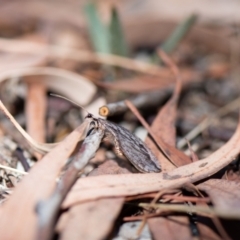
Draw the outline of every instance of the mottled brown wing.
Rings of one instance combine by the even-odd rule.
[[[119,151],[141,172],[160,172],[161,170],[160,164],[157,158],[156,157],[141,139],[131,133],[126,129],[120,126],[108,121],[105,121],[106,129],[105,131],[109,133],[107,134],[115,135],[114,137],[115,139],[113,144],[114,144],[117,149],[117,151]]]

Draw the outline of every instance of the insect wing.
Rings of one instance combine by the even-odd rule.
[[[120,131],[118,132],[119,144],[123,153],[125,156],[139,171],[144,172],[160,172],[161,170],[160,164],[158,160],[155,156],[142,140],[137,137],[124,128],[120,126],[118,126]]]

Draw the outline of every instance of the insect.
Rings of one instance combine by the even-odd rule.
[[[155,172],[160,172],[161,170],[160,163],[156,157],[141,139],[131,133],[123,127],[106,120],[99,118],[94,117],[92,114],[88,113],[86,117],[92,119],[91,125],[95,126],[94,127],[103,129],[104,132],[103,141],[108,141],[112,142],[115,148],[116,154],[120,157],[125,157],[133,164],[135,168],[141,172],[148,172],[146,173]]]
[[[122,126],[118,125],[107,120],[95,117],[92,113],[88,113],[86,117],[92,120],[90,125],[94,126],[89,130],[89,134],[94,128],[100,128],[104,131],[103,141],[108,141],[114,144],[116,154],[120,157],[124,157],[130,161],[136,169],[142,172],[148,173],[153,172],[160,172],[161,170],[160,163],[156,157],[141,139],[134,135]],[[59,97],[69,101],[79,106],[79,105],[72,101],[67,98],[54,94],[50,94],[53,96]],[[80,107],[84,109],[81,105]]]

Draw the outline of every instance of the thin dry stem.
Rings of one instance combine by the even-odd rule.
[[[240,219],[240,211],[235,210],[227,209],[212,207],[206,206],[208,207],[196,206],[190,206],[175,204],[152,204],[140,203],[139,206],[144,208],[148,208],[148,207],[157,209],[163,211],[173,211],[175,212],[190,213],[188,212],[195,213],[206,216],[204,215],[209,215],[221,217],[227,219]]]
[[[162,76],[161,68],[160,67],[127,58],[121,57],[115,55],[111,55],[96,53],[84,50],[80,50],[72,48],[68,48],[60,46],[43,44],[20,40],[12,40],[0,38],[0,50],[7,52],[22,53],[28,53],[36,55],[46,55],[50,57],[59,58],[70,59],[82,62],[94,62],[98,63],[103,64],[113,65],[131,70],[137,71],[148,74]]]
[[[57,145],[55,144],[44,144],[36,142],[35,140],[31,138],[31,137],[19,124],[10,113],[6,108],[2,102],[1,100],[0,102],[0,110],[4,111],[3,112],[9,119],[17,129],[23,136],[32,147],[37,151],[44,154],[48,152],[54,147]]]
[[[85,139],[79,151],[75,156],[69,167],[64,174],[50,198],[45,201],[40,202],[37,207],[38,217],[39,221],[39,225],[37,235],[37,239],[41,240],[46,239],[44,240],[51,239],[54,229],[54,226],[57,214],[61,205],[67,194],[71,188],[78,178],[78,174],[81,169],[85,166],[94,155],[98,148],[101,142],[103,135],[103,130],[101,129],[94,130],[96,131],[92,131]]]
[[[9,170],[9,171],[24,175],[27,175],[28,173],[24,171],[19,170],[14,168],[8,167],[0,164],[0,168],[3,169]]]
[[[197,126],[192,130],[177,143],[177,147],[180,149],[184,147],[187,143],[187,142],[192,140],[208,127],[208,126],[212,124],[216,118],[225,116],[227,114],[239,108],[240,101],[240,97],[239,97],[218,110],[205,119]]]
[[[147,130],[151,135],[154,140],[157,144],[158,146],[169,160],[175,167],[176,165],[171,159],[169,155],[164,149],[162,146],[163,143],[161,139],[157,137],[155,133],[153,132],[148,124],[141,115],[136,108],[130,101],[126,100],[125,101],[126,104],[129,108],[139,120],[141,123]]]

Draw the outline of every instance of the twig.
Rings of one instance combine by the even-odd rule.
[[[82,62],[94,62],[98,63],[103,64],[113,65],[131,70],[137,71],[148,74],[162,76],[161,69],[160,67],[127,58],[122,57],[114,55],[96,53],[84,50],[80,50],[72,48],[68,48],[60,46],[43,44],[20,40],[12,40],[0,38],[0,50],[7,52],[22,53],[28,53],[36,55],[37,54],[42,55],[46,55],[50,57],[55,57],[74,60]]]
[[[49,199],[38,203],[37,208],[38,220],[38,224],[37,239],[44,240],[51,239],[54,229],[55,221],[60,207],[67,194],[71,188],[78,178],[78,174],[81,169],[87,164],[89,160],[93,157],[99,146],[103,136],[103,132],[102,129],[94,129],[85,139],[79,151],[75,156],[73,160],[60,181],[57,185],[55,190]]]
[[[36,142],[35,140],[31,138],[31,137],[19,124],[10,113],[7,109],[2,102],[1,100],[0,102],[0,110],[2,110],[5,115],[9,118],[12,123],[23,136],[32,147],[37,151],[44,154],[50,151],[56,144],[44,144]]]
[[[172,87],[164,90],[151,91],[149,92],[140,94],[130,99],[134,106],[139,109],[152,107],[153,106],[159,105],[168,98],[172,91]],[[104,106],[99,109],[99,114],[102,116],[111,116],[124,113],[128,110],[128,108],[124,101],[118,101],[120,102],[110,103]]]
[[[234,211],[231,211],[231,209],[227,209],[212,207],[192,206],[194,205],[189,206],[177,204],[154,204],[140,203],[139,206],[145,208],[151,207],[162,211],[172,211],[186,213],[190,213],[188,212],[204,215],[209,215],[218,216],[227,219],[240,219],[240,211],[237,211],[235,208]]]
[[[23,167],[26,172],[30,169],[30,167],[23,153],[23,150],[19,147],[18,146],[14,152],[14,154],[18,159],[21,163]]]
[[[218,117],[222,117],[230,112],[235,110],[239,108],[240,102],[240,97],[236,99],[218,110],[216,112],[205,119],[197,126],[185,136],[177,143],[177,147],[180,149],[184,147],[187,143],[187,141],[191,141],[192,140],[197,136],[211,124],[212,124],[214,120]]]
[[[13,172],[14,172],[21,174],[26,175],[29,173],[20,170],[5,166],[0,164],[0,168],[12,171]]]
[[[131,111],[135,114],[141,123],[146,129],[150,134],[155,142],[156,142],[158,146],[173,165],[177,167],[175,163],[172,161],[170,155],[169,157],[169,152],[167,152],[163,146],[166,145],[160,138],[156,136],[156,134],[152,131],[150,127],[140,114],[138,111],[130,101],[126,100],[125,101],[126,105],[128,106]]]
[[[41,143],[45,142],[45,125],[46,103],[46,87],[42,81],[42,76],[32,76],[28,77],[24,77],[27,84],[27,90],[28,88],[25,106],[26,121],[27,125],[27,131],[31,137],[36,140],[36,141]],[[42,159],[42,155],[43,154],[37,153],[35,154],[38,160]],[[30,77],[36,81],[29,81]]]
[[[234,132],[234,130],[230,128],[227,128],[223,126],[213,126],[209,125],[207,129],[207,133],[208,133],[210,137],[218,139],[223,141],[227,141],[230,139]],[[181,129],[184,133],[190,132],[190,131],[198,125],[191,121],[183,121],[179,120],[177,123],[177,127]]]

